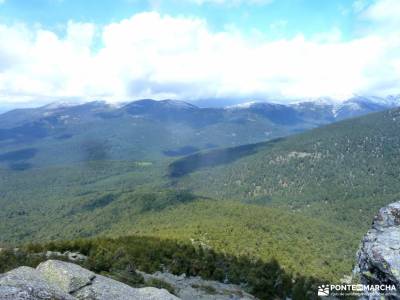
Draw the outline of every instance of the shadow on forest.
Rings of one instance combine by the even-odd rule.
[[[280,141],[284,138],[279,138],[271,141],[247,145],[240,146],[236,147],[212,150],[208,152],[201,153],[197,153],[177,160],[169,165],[169,177],[174,178],[179,178],[203,168],[210,167],[214,167],[220,165],[228,164],[233,162],[239,159],[256,153],[260,147],[266,148],[265,147],[271,146]]]
[[[33,148],[26,148],[28,149],[23,149],[21,150],[8,152],[0,155],[0,161],[4,161],[9,162],[25,160],[30,159],[34,157],[38,151],[37,149]]]

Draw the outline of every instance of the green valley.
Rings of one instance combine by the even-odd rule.
[[[4,246],[24,244],[34,241],[43,243],[98,236],[109,237],[151,237],[165,241],[170,240],[233,257],[244,257],[252,261],[260,260],[266,263],[274,261],[291,277],[333,282],[352,272],[355,251],[378,208],[400,196],[399,149],[400,110],[394,109],[340,122],[296,135],[260,143],[203,151],[176,159],[172,157],[159,160],[115,160],[105,159],[29,168],[20,170],[4,168],[0,171],[0,217],[1,242]]]

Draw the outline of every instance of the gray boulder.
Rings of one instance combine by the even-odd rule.
[[[362,284],[371,285],[395,285],[398,293],[387,297],[389,299],[400,299],[400,201],[389,205],[381,209],[374,219],[372,226],[363,239],[359,250],[357,254],[357,261],[356,272],[359,276]],[[376,295],[371,295],[364,298],[375,299]]]
[[[41,300],[45,299],[50,300],[71,300],[76,299],[69,294],[65,292],[59,287],[47,281],[45,277],[38,271],[29,267],[20,267],[0,276],[0,299],[5,300]]]
[[[79,253],[80,252],[75,252],[67,251],[63,253],[56,251],[47,251],[44,253],[38,253],[38,255],[42,255],[44,254],[48,259],[53,258],[61,257],[66,258],[70,261],[77,262],[86,260],[87,258],[86,256]]]
[[[184,275],[178,276],[165,272],[157,272],[152,275],[140,272],[146,281],[150,281],[156,279],[167,283],[173,287],[179,297],[183,300],[255,300],[256,298],[244,291],[239,286],[231,284],[225,284],[217,281],[205,280],[200,277],[188,277]]]
[[[15,269],[0,276],[0,300],[7,300],[95,300],[180,300],[166,290],[153,288],[134,288],[122,283],[106,277],[96,274],[77,265],[66,262],[54,260],[50,260],[40,264],[36,269],[26,267],[22,267]]]
[[[58,286],[67,293],[72,293],[80,289],[85,286],[92,284],[92,280],[96,277],[96,274],[90,271],[83,268],[78,265],[62,261],[53,260],[49,260],[42,263],[36,268],[48,281]]]
[[[77,252],[73,252],[67,251],[63,254],[71,261],[83,261],[87,259],[87,257],[86,256],[81,254]]]
[[[172,295],[168,292],[164,290],[153,288],[144,288],[136,289],[132,288],[127,285],[103,276],[97,275],[94,279],[91,285],[84,287],[78,291],[74,294],[77,299],[92,300],[92,299],[101,300],[107,300],[111,299],[120,300],[130,299],[145,300],[174,300],[179,298]]]

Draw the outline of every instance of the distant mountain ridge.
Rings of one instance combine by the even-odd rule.
[[[292,114],[296,114],[298,118],[309,118],[319,120],[324,119],[332,121],[332,122],[341,120],[387,109],[398,107],[400,106],[400,95],[390,95],[386,97],[377,97],[373,96],[369,97],[365,96],[355,96],[341,102],[335,100],[330,98],[319,98],[315,99],[298,101],[290,104],[281,104],[255,101],[229,106],[226,109],[235,110],[266,110],[272,112],[281,109],[280,113],[285,110]],[[290,113],[288,117],[292,117]]]
[[[221,107],[198,107],[195,102],[189,102],[169,99],[163,100],[143,99],[130,102],[125,102],[117,104],[110,104],[103,100],[81,103],[72,103],[63,101],[50,103],[41,107],[24,109],[24,108],[15,109],[0,113],[0,122],[9,117],[13,117],[17,116],[20,118],[26,117],[22,121],[29,121],[29,117],[43,117],[59,113],[77,112],[90,111],[94,113],[114,112],[119,112],[126,111],[134,115],[147,114],[151,115],[156,113],[177,112],[180,110],[197,111],[217,111],[226,110],[231,112],[238,111],[250,111],[262,113],[267,113],[267,116],[276,118],[275,114],[282,114],[284,118],[292,118],[292,114],[297,114],[299,118],[312,114],[318,113],[329,119],[339,120],[368,113],[392,108],[400,106],[400,95],[390,95],[386,97],[378,97],[354,96],[342,102],[329,98],[319,98],[299,101],[288,104],[281,104],[273,102],[261,101],[254,101]]]
[[[51,165],[56,165],[93,160],[157,160],[185,155],[212,148],[237,146],[264,141],[286,136],[338,121],[399,106],[400,96],[391,96],[386,98],[368,97],[354,97],[339,104],[329,99],[320,99],[292,104],[279,104],[264,102],[257,102],[221,108],[202,108],[188,102],[173,100],[156,101],[151,99],[145,99],[116,105],[101,101],[95,101],[77,104],[58,102],[35,108],[17,109],[0,114],[0,166],[6,166],[16,170]]]

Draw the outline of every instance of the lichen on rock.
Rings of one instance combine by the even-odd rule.
[[[395,202],[380,209],[373,222],[372,227],[367,233],[363,239],[359,250],[357,254],[357,264],[355,272],[360,278],[362,284],[371,285],[395,285],[398,294],[387,297],[389,299],[400,299],[400,202]]]

